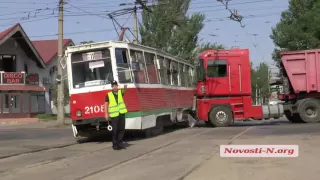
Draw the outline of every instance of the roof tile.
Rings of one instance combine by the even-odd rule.
[[[58,40],[38,40],[36,41],[32,41],[32,43],[35,47],[42,58],[46,64],[49,64],[53,58],[57,55],[58,49]],[[73,41],[70,39],[64,39],[63,46],[65,47],[70,43]]]

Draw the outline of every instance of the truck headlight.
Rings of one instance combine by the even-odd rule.
[[[81,117],[82,115],[82,111],[81,110],[77,110],[75,114],[77,117]]]

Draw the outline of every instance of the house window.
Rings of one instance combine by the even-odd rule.
[[[52,77],[57,70],[57,68],[58,67],[54,66],[50,68],[49,72],[49,76]]]

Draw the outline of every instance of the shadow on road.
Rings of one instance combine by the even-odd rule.
[[[102,143],[111,142],[112,140],[112,136],[111,132],[104,132],[96,136],[89,138],[84,138],[79,141],[79,143],[87,143],[91,142],[98,143]],[[156,136],[147,137],[143,131],[140,131],[126,130],[125,134],[124,141],[131,141],[129,142],[138,141],[144,139],[152,138]],[[171,126],[165,127],[162,134],[156,135],[157,136],[161,136],[166,134],[171,133],[178,130],[184,129],[187,127],[184,125],[174,125],[176,126]],[[132,145],[130,143],[126,145],[128,146]]]
[[[287,120],[254,120],[250,121],[238,121],[228,127],[224,127],[222,128],[227,128],[234,127],[232,128],[243,127],[257,126],[262,127],[273,127],[271,126],[279,127],[282,125],[287,125],[292,124]],[[132,142],[154,137],[154,136],[150,137],[146,137],[144,133],[145,132],[137,131],[130,131],[126,130],[124,141],[128,141]],[[83,139],[81,143],[85,143],[90,142],[100,143],[111,142],[112,140],[112,136],[110,132],[106,132],[98,136],[90,138],[91,139]],[[171,126],[164,128],[164,132],[160,135],[164,135],[179,130],[184,129],[187,127],[184,125],[174,125],[176,126]],[[205,122],[198,122],[196,126],[193,128],[200,128],[202,129],[207,128],[205,129],[212,128],[220,128],[218,127],[213,127],[204,123]]]
[[[233,124],[228,127],[237,127],[254,126],[271,126],[287,124],[292,124],[287,120],[254,120],[252,121],[235,121],[234,124]],[[218,127],[214,127],[210,125],[208,125],[203,122],[198,122],[196,126],[196,127],[201,128],[220,128]]]

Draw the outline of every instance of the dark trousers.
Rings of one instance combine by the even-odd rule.
[[[120,114],[118,117],[112,118],[111,117],[112,129],[112,140],[113,146],[119,146],[123,140],[125,131],[125,116],[124,114]]]

